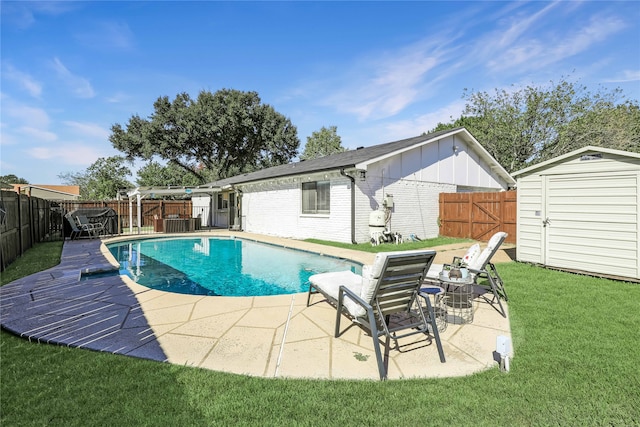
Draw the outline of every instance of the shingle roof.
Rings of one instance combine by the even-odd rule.
[[[281,165],[220,180],[212,184],[220,187],[280,177],[353,167],[358,164],[369,161],[412,146],[417,144],[465,128],[455,128],[382,144],[341,152],[314,159]]]

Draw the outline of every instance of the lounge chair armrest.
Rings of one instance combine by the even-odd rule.
[[[342,285],[339,289],[338,300],[338,309],[341,310],[342,303],[345,294],[349,298],[359,305],[363,307],[367,311],[374,309],[370,304],[365,301],[358,295],[346,286]]]

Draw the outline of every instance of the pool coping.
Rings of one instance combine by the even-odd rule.
[[[333,337],[336,311],[316,294],[310,306],[306,306],[306,293],[260,297],[216,297],[177,294],[150,289],[137,284],[126,276],[107,276],[79,282],[80,271],[117,268],[118,264],[105,244],[139,237],[128,235],[105,239],[65,241],[61,262],[58,266],[0,287],[0,321],[6,330],[34,341],[77,347],[238,374],[274,378],[361,379],[374,380],[378,378],[372,338],[356,325],[345,322],[340,338]],[[491,306],[478,299],[472,324],[448,326],[441,336],[447,363],[440,363],[434,343],[430,339],[408,337],[401,351],[393,349],[387,354],[389,379],[447,377],[467,375],[497,366],[495,351],[497,336],[511,336],[509,322]],[[219,230],[199,233],[154,235],[158,237],[194,237],[233,236],[311,252],[322,253],[367,264],[372,262],[375,254],[294,240],[234,231]],[[451,245],[437,249],[440,263],[465,250],[467,245]]]

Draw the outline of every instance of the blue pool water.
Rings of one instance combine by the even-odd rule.
[[[361,272],[361,264],[337,258],[247,240],[230,238],[197,237],[139,240],[109,244],[108,248],[120,264],[120,274],[126,274],[139,284],[155,289],[184,294],[238,296],[256,296],[288,294],[308,291],[308,278],[313,274],[330,271],[352,270],[357,273]]]

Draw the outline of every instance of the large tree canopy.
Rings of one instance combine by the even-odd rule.
[[[185,173],[184,169],[172,163],[164,166],[157,162],[151,161],[138,170],[136,183],[140,186],[197,186],[202,182],[195,174]],[[204,174],[204,172],[195,170],[199,174]]]
[[[127,165],[128,160],[121,156],[114,156],[106,158],[100,158],[86,169],[86,171],[77,173],[62,173],[57,176],[67,185],[78,185],[80,188],[80,198],[84,200],[110,200],[115,198],[119,189],[132,187],[132,184],[125,178],[132,173]]]
[[[637,102],[624,100],[621,90],[589,92],[586,87],[563,79],[559,83],[544,87],[529,86],[507,90],[497,90],[493,93],[465,91],[466,105],[462,116],[449,124],[439,124],[434,131],[461,126],[466,127],[487,150],[507,171],[512,172],[542,161],[547,160],[588,145],[640,152],[640,110]]]
[[[150,160],[156,157],[169,161],[198,177],[202,184],[211,177],[203,174],[192,164],[198,164],[217,178],[222,178],[286,163],[296,156],[300,144],[296,128],[289,119],[277,112],[270,105],[262,104],[257,93],[224,89],[213,93],[202,90],[195,101],[186,93],[178,94],[172,102],[167,96],[158,98],[154,104],[154,111],[147,120],[135,115],[131,117],[125,129],[119,124],[112,125],[110,140],[115,148],[123,152],[131,159],[135,158]]]
[[[337,126],[331,126],[327,128],[323,126],[319,131],[314,131],[311,136],[307,137],[307,142],[304,151],[300,157],[301,160],[308,160],[324,156],[335,153],[342,152],[346,150],[341,144],[341,139],[337,132]]]

